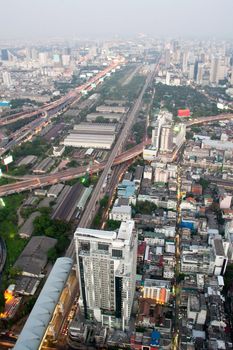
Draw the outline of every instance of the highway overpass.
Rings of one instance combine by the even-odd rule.
[[[67,181],[84,176],[87,171],[91,171],[89,166],[81,166],[83,167],[73,168],[61,171],[57,173],[40,176],[30,176],[32,177],[27,176],[23,179],[14,183],[0,186],[0,197],[31,190],[42,187],[44,187],[55,184],[60,182]],[[125,162],[136,157],[142,153],[145,143],[141,143],[127,151],[116,157],[114,161],[113,160],[113,165],[117,165]],[[92,173],[97,173],[103,170],[106,166],[107,161],[97,164],[93,164],[91,169]],[[13,179],[15,177],[10,177]]]

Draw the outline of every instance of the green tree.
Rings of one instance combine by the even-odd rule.
[[[111,220],[109,219],[106,224],[106,228],[107,230],[111,230],[113,231],[119,228],[121,223],[120,221]]]
[[[109,196],[105,195],[100,201],[100,207],[104,208],[107,207],[109,199]]]
[[[52,262],[53,263],[55,262],[58,256],[58,255],[57,251],[55,247],[51,247],[53,248],[50,248],[47,254],[48,261]]]
[[[199,181],[199,182],[203,189],[204,190],[208,188],[210,184],[210,181],[203,178],[202,177]]]
[[[97,123],[108,123],[109,121],[109,119],[106,119],[102,116],[98,116],[95,121]]]
[[[135,214],[140,214],[151,215],[157,208],[157,206],[155,204],[148,201],[137,201],[136,205],[132,206],[134,215]]]

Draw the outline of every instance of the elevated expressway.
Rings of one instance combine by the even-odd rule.
[[[218,115],[206,117],[197,118],[189,121],[186,123],[186,127],[208,123],[216,121],[221,121],[233,119],[233,114],[220,114]]]
[[[82,167],[68,169],[60,172],[48,175],[38,176],[26,176],[20,181],[11,184],[0,186],[0,197],[6,196],[12,194],[30,190],[50,185],[80,177],[81,177],[87,173],[88,169],[87,165]],[[125,162],[136,157],[142,153],[144,146],[149,142],[144,142],[127,151],[114,158],[112,165],[117,165]],[[220,114],[222,115],[206,117],[195,119],[186,123],[186,126],[189,127],[193,125],[197,125],[223,120],[228,120],[233,118],[233,114]],[[107,162],[103,162],[98,164],[94,164],[91,169],[93,173],[97,173],[103,170],[106,166]]]
[[[115,69],[115,68],[124,61],[118,59],[113,62],[107,67],[94,76],[82,85],[74,89],[69,92],[64,96],[57,100],[53,102],[48,103],[39,108],[38,109],[26,112],[21,112],[1,118],[0,122],[0,126],[5,126],[9,124],[13,123],[17,121],[33,117],[33,116],[44,117],[47,115],[50,115],[57,112],[57,110],[64,108],[64,107],[73,103],[77,97],[81,96],[82,91],[91,90],[93,84],[98,84],[101,78],[103,78],[106,74]]]
[[[84,84],[76,88],[65,95],[58,100],[47,104],[31,112],[19,113],[15,115],[8,116],[0,120],[0,127],[4,126],[17,121],[33,117],[37,118],[24,126],[11,135],[10,140],[7,145],[0,149],[0,156],[1,156],[18,145],[22,143],[31,139],[33,135],[35,135],[41,131],[43,127],[47,125],[53,117],[56,117],[58,113],[64,111],[74,104],[80,101],[84,92],[89,92],[93,90],[102,80],[108,73],[114,71],[118,66],[124,62],[121,58],[115,60],[107,67],[94,76],[90,79]]]
[[[0,186],[0,197],[6,196],[11,194],[18,193],[46,186],[55,184],[60,182],[67,181],[84,176],[89,169],[89,165],[76,168],[72,168],[52,174],[39,176],[36,177],[34,176],[22,178],[22,180],[11,184]],[[136,157],[141,154],[146,143],[144,142],[136,146],[116,157],[114,161],[113,160],[113,165],[117,165],[125,162]],[[107,161],[97,164],[93,164],[91,169],[93,173],[97,173],[105,168]],[[14,179],[14,177],[11,178]]]

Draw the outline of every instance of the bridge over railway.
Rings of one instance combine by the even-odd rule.
[[[29,176],[23,177],[18,181],[14,183],[0,186],[0,197],[6,196],[11,194],[18,193],[30,190],[55,184],[61,182],[67,181],[84,176],[89,169],[89,166],[82,166],[77,168],[72,168],[65,170],[52,174],[40,176],[31,176],[29,179]],[[113,166],[123,163],[136,157],[140,155],[143,151],[143,149],[147,142],[143,142],[116,157],[113,163]],[[92,173],[97,173],[101,171],[105,168],[106,161],[105,161],[98,164],[94,164],[91,169]],[[14,179],[13,175],[11,178]],[[17,180],[20,178],[16,178]]]

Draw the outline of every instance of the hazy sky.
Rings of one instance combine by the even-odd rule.
[[[1,9],[0,14],[0,39],[7,39],[12,38],[37,39],[55,37],[63,37],[68,38],[73,36],[98,38],[111,37],[115,35],[122,35],[129,36],[141,33],[156,36],[166,36],[173,37],[178,36],[207,37],[211,36],[233,38],[233,0],[0,0]]]

